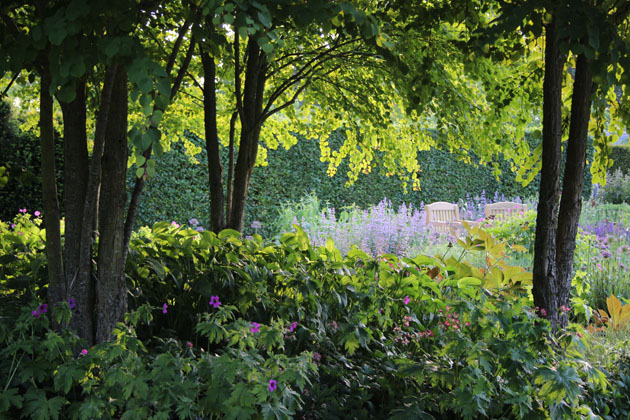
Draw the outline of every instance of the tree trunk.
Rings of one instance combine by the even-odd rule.
[[[561,112],[563,71],[566,58],[560,51],[558,47],[557,20],[555,15],[553,21],[547,27],[545,55],[545,74],[543,86],[544,93],[543,100],[543,134],[542,166],[537,215],[533,270],[533,290],[534,302],[544,316],[543,309],[555,329],[557,320],[556,289],[556,260],[555,256],[556,242],[556,228],[559,192],[559,183],[561,164],[562,117]]]
[[[101,172],[102,170],[101,196],[99,202],[99,233],[97,291],[97,320],[96,343],[110,341],[112,330],[117,322],[124,321],[127,305],[127,291],[124,275],[124,230],[126,195],[126,174],[128,149],[127,144],[127,120],[128,102],[126,73],[120,67],[116,74],[111,96],[111,100]]]
[[[227,190],[226,195],[226,199],[225,214],[229,217],[232,208],[233,190],[234,166],[234,148],[235,128],[236,120],[238,116],[238,111],[234,111],[230,119],[229,135],[228,158]],[[225,221],[227,225],[230,223],[229,219]]]
[[[214,60],[211,56],[200,47],[204,74],[204,87],[203,91],[204,103],[204,119],[210,190],[210,224],[213,231],[217,233],[224,229],[225,225],[224,208],[223,171],[220,159],[219,138],[218,138],[216,114],[216,87],[215,82],[216,72]]]
[[[247,60],[245,74],[245,83],[241,108],[239,112],[241,119],[241,131],[238,155],[234,171],[234,176],[232,200],[232,204],[228,227],[239,231],[243,230],[245,204],[250,179],[256,160],[258,145],[262,123],[263,99],[266,80],[266,55],[260,48],[255,39],[250,37],[247,48]]]
[[[556,293],[557,307],[569,306],[569,298],[573,267],[573,263],[579,219],[582,205],[582,192],[586,159],[587,137],[591,110],[591,99],[593,84],[589,60],[583,54],[578,56],[573,90],[570,125],[561,201],[558,219],[558,227],[556,244],[557,284]],[[567,324],[567,315],[561,312],[558,324],[561,328]]]
[[[90,345],[94,343],[94,284],[92,276],[92,228],[95,223],[96,206],[99,187],[99,182],[103,152],[110,108],[112,88],[117,70],[116,66],[110,66],[106,70],[101,96],[101,101],[98,113],[94,138],[94,145],[89,165],[85,199],[83,205],[79,251],[79,261],[77,275],[73,278],[69,294],[75,301],[76,305],[74,309],[70,324],[71,328]]]
[[[51,78],[49,72],[45,71],[41,74],[40,101],[40,131],[41,153],[42,191],[43,196],[44,210],[43,216],[46,233],[46,253],[48,268],[49,285],[47,293],[48,302],[51,306],[65,299],[66,291],[64,277],[60,224],[60,213],[56,182],[55,154],[56,155],[53,124],[53,99],[50,93]]]
[[[83,212],[88,174],[88,155],[86,129],[86,102],[85,81],[78,85],[75,99],[70,103],[60,102],[63,116],[64,134],[63,144],[64,150],[64,208],[65,212],[64,253],[64,263],[66,286],[67,290],[72,289],[72,285],[78,274]]]

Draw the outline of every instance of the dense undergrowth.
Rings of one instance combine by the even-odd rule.
[[[550,338],[548,322],[532,309],[526,286],[532,275],[506,263],[502,255],[511,248],[481,231],[459,245],[472,253],[483,253],[488,265],[484,268],[473,267],[460,256],[401,258],[389,254],[374,259],[355,247],[344,257],[331,242],[315,249],[301,229],[285,235],[275,244],[265,242],[258,236],[244,241],[237,232],[225,231],[220,236],[162,222],[139,231],[134,237],[127,270],[130,308],[125,324],[120,324],[113,342],[86,348],[67,330],[58,333],[51,329],[51,319],[68,320],[73,302],[48,308],[43,299],[46,291],[39,220],[22,214],[13,228],[0,223],[2,270],[2,321],[0,325],[0,416],[7,418],[152,418],[159,419],[182,418],[466,418],[626,418],[629,412],[630,362],[627,353],[592,364],[584,355],[589,346],[576,326],[557,338]]]

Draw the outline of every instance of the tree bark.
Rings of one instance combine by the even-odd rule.
[[[543,85],[543,134],[542,166],[537,215],[533,270],[533,293],[535,305],[540,308],[540,313],[544,316],[543,309],[555,329],[557,322],[557,303],[555,297],[557,292],[555,279],[557,274],[555,253],[556,245],[556,230],[561,162],[562,117],[561,112],[563,71],[566,58],[558,48],[557,20],[554,15],[553,21],[547,25],[545,56],[545,75]]]
[[[228,156],[228,164],[227,185],[225,213],[228,218],[231,213],[232,206],[233,192],[234,164],[234,148],[235,128],[236,120],[238,116],[238,111],[234,111],[230,119],[229,135]],[[229,224],[230,220],[226,220],[226,224]]]
[[[106,70],[101,96],[101,101],[96,123],[92,155],[89,165],[85,199],[83,206],[79,255],[79,265],[76,277],[73,279],[69,294],[76,302],[70,324],[71,328],[91,346],[94,342],[95,337],[94,314],[94,284],[92,276],[92,228],[95,223],[96,206],[99,187],[99,179],[101,171],[101,162],[104,148],[110,108],[112,88],[117,70],[117,66],[110,66]]]
[[[213,231],[217,233],[224,229],[225,225],[224,208],[223,173],[223,168],[221,164],[220,157],[219,141],[217,129],[216,110],[216,70],[214,60],[211,56],[200,47],[202,62],[204,73],[204,87],[203,91],[204,105],[204,120],[208,166],[210,193],[210,224]]]
[[[589,60],[582,54],[578,56],[577,61],[571,108],[571,114],[567,152],[558,220],[558,225],[556,245],[557,283],[556,293],[557,307],[569,306],[569,299],[578,226],[582,205],[582,194],[584,174],[586,162],[587,136],[591,110],[591,98],[593,87],[592,73]],[[560,312],[558,326],[563,327],[567,322],[567,315]]]
[[[52,306],[65,299],[66,291],[64,276],[60,223],[60,213],[56,182],[55,154],[56,155],[53,124],[53,98],[50,93],[51,77],[47,70],[41,74],[40,100],[40,132],[41,154],[42,191],[44,207],[43,219],[46,232],[46,253],[48,268],[49,285],[47,293],[48,303]]]
[[[123,321],[127,306],[127,291],[124,275],[124,229],[126,194],[127,140],[127,114],[128,108],[127,75],[120,67],[116,74],[112,91],[110,110],[107,125],[105,146],[102,161],[101,197],[99,203],[99,232],[97,290],[97,319],[96,342],[101,343],[111,340],[111,333],[116,323]]]
[[[262,123],[263,99],[266,80],[266,55],[260,48],[255,39],[250,37],[247,48],[247,59],[245,75],[245,83],[242,101],[239,107],[239,114],[241,118],[241,131],[238,155],[234,171],[234,175],[232,204],[228,227],[242,232],[243,227],[245,204],[250,179],[255,163],[258,149],[258,145]]]
[[[88,174],[88,156],[86,128],[86,101],[85,82],[81,82],[77,88],[75,100],[68,103],[60,101],[63,116],[64,134],[63,144],[64,156],[64,208],[65,212],[64,253],[64,265],[66,286],[67,290],[71,290],[74,280],[78,274],[83,212]]]

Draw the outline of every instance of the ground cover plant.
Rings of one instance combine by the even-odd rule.
[[[355,247],[344,257],[332,241],[315,248],[302,229],[283,235],[274,245],[255,235],[249,240],[232,230],[218,234],[164,222],[140,230],[134,237],[126,273],[131,304],[125,323],[116,326],[114,341],[88,347],[67,330],[55,332],[53,322],[68,322],[75,301],[48,308],[44,300],[46,280],[29,272],[40,251],[35,245],[41,236],[37,218],[23,212],[14,227],[3,222],[0,241],[16,258],[4,268],[6,277],[16,278],[25,271],[29,286],[21,289],[2,281],[2,298],[15,303],[2,307],[0,374],[4,388],[0,401],[0,413],[6,417],[59,418],[360,418],[368,416],[375,418],[572,418],[596,415],[609,419],[629,408],[626,399],[611,384],[614,380],[627,384],[628,364],[624,355],[602,367],[584,359],[584,330],[571,328],[558,339],[549,339],[549,324],[527,296],[528,273],[507,264],[501,254],[508,246],[479,230],[459,245],[492,258],[490,270],[481,270],[457,256],[400,258],[390,254],[374,258]],[[492,284],[498,274],[507,281]]]

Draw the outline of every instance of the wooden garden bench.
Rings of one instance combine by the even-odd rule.
[[[443,233],[449,233],[456,237],[462,226],[460,217],[458,205],[446,202],[436,202],[426,205],[425,204],[426,225],[438,232]]]
[[[510,217],[518,213],[523,212],[527,210],[527,205],[513,202],[499,202],[495,203],[486,205],[485,211],[485,215],[486,219],[490,218],[495,219],[505,219]]]

